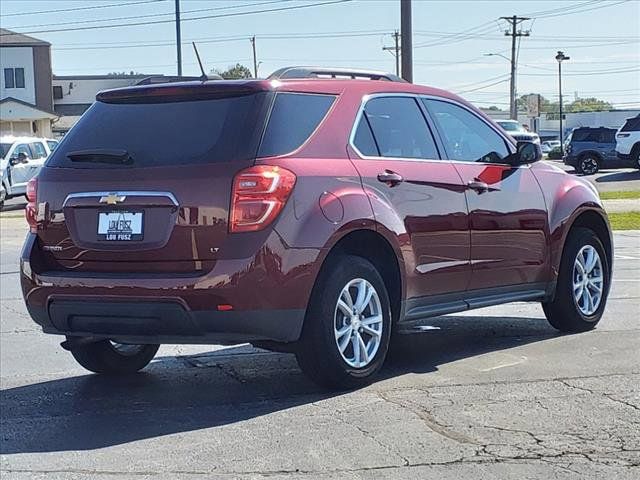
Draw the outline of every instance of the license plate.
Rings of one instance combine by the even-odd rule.
[[[138,241],[143,239],[143,212],[118,211],[99,213],[97,234],[99,240],[110,241]]]

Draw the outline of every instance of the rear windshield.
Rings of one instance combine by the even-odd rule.
[[[267,94],[262,92],[214,99],[155,103],[104,103],[99,101],[93,104],[64,138],[52,154],[46,165],[56,167],[95,168],[114,167],[113,163],[73,161],[68,157],[74,152],[88,152],[104,150],[126,152],[131,160],[130,167],[148,167],[181,164],[195,164],[244,160],[255,157],[261,128],[262,109],[266,102]]]
[[[634,118],[628,119],[622,128],[621,131],[627,132],[628,131],[640,131],[640,116]]]

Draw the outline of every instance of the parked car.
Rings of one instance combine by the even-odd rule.
[[[611,128],[601,127],[581,127],[573,129],[566,142],[565,153],[563,159],[564,163],[574,167],[579,174],[590,175],[597,173],[600,169],[629,167],[628,163],[617,156],[615,149],[616,143],[615,138],[616,130]]]
[[[2,187],[0,194],[0,208],[6,199],[26,194],[27,182],[38,174],[48,156],[52,150],[52,145],[57,142],[56,140],[28,137],[1,136],[0,141],[0,167]]]
[[[636,168],[640,168],[640,115],[636,116],[636,117],[627,119],[617,132],[616,135],[616,153],[619,158]]]
[[[540,144],[540,140],[539,136],[535,133],[529,131],[522,126],[518,121],[512,120],[496,120],[496,123],[506,131],[506,133],[517,141],[528,141]]]
[[[552,150],[556,148],[560,148],[561,144],[559,140],[548,140],[550,141],[545,141],[541,143],[541,150],[543,154],[549,154]]]
[[[610,285],[613,258],[610,227],[596,190],[588,182],[539,160],[539,148],[530,142],[517,143],[478,109],[454,94],[405,82],[392,75],[328,69],[297,68],[280,70],[266,80],[207,81],[131,87],[98,93],[97,99],[59,145],[29,189],[26,215],[30,228],[21,257],[21,286],[29,313],[46,333],[67,336],[62,344],[82,366],[96,373],[131,373],[148,365],[162,343],[238,344],[246,341],[263,348],[295,353],[302,370],[322,386],[339,389],[357,387],[370,382],[385,360],[391,336],[422,331],[430,317],[514,301],[541,302],[550,324],[563,332],[592,330],[602,317]]]

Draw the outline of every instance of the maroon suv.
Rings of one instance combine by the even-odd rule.
[[[303,370],[316,382],[336,389],[364,385],[383,366],[391,335],[418,331],[428,317],[514,301],[541,301],[550,324],[562,331],[592,330],[602,316],[610,284],[613,257],[610,228],[596,190],[588,183],[542,161],[536,144],[516,143],[477,109],[452,93],[403,82],[389,74],[295,68],[281,70],[266,80],[184,82],[104,91],[59,145],[29,189],[26,215],[31,228],[21,258],[21,283],[28,311],[44,332],[67,336],[62,345],[87,369],[101,373],[133,372],[148,365],[161,343],[230,344],[248,342],[265,348],[294,352]]]

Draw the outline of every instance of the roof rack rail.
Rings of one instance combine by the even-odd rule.
[[[401,78],[392,74],[378,71],[368,70],[358,70],[345,68],[312,67],[298,66],[285,67],[275,71],[266,79],[270,80],[308,78],[341,78],[362,79],[379,80],[395,82],[406,82]]]
[[[188,81],[202,81],[202,78],[198,76],[174,76],[156,75],[143,78],[134,84],[137,85],[152,85],[166,83],[170,83]],[[221,76],[214,74],[208,75],[208,80],[222,80]]]

